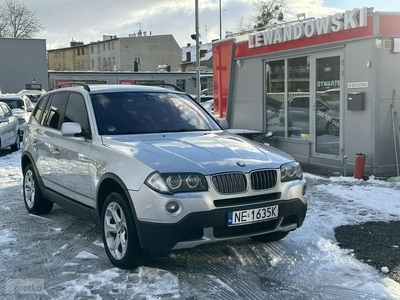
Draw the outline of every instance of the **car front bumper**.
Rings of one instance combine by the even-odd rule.
[[[237,226],[228,227],[228,213],[239,209],[235,208],[222,208],[204,212],[195,212],[187,215],[177,223],[170,224],[140,221],[136,224],[140,242],[143,249],[153,251],[166,251],[176,249],[191,248],[202,244],[227,240],[234,238],[251,236],[280,231],[290,231],[302,226],[307,210],[307,204],[300,199],[292,199],[288,200],[281,200],[271,201],[267,203],[259,203],[240,207],[240,210],[253,209],[275,205],[279,205],[279,211],[277,219]]]

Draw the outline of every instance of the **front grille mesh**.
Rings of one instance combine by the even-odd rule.
[[[277,174],[276,170],[262,170],[260,171],[256,171],[251,173],[251,185],[253,190],[264,190],[274,188],[277,182]]]
[[[247,183],[245,175],[242,173],[231,173],[229,174],[224,174],[216,175],[212,176],[212,181],[215,188],[219,193],[224,194],[230,194],[239,193],[243,192],[247,190]]]
[[[215,188],[220,194],[233,194],[245,192],[248,189],[246,177],[243,173],[228,173],[226,174],[220,174],[212,176],[212,181]],[[250,174],[251,188],[256,191],[270,189],[276,186],[277,182],[277,170],[259,170],[253,172]]]

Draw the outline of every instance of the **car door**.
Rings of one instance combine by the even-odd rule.
[[[4,121],[0,123],[2,134],[2,138],[1,147],[3,148],[8,146],[14,143],[16,138],[18,123],[17,119],[12,113],[8,106],[4,104],[1,104],[1,114]]]
[[[45,186],[50,188],[53,184],[51,179],[54,177],[52,165],[52,151],[51,144],[55,137],[55,132],[46,125],[51,104],[52,95],[48,95],[41,99],[33,112],[32,119],[27,129],[30,133],[25,136],[24,144],[31,148],[29,151],[33,156],[33,160],[35,161],[38,172]]]
[[[63,136],[59,129],[53,142],[54,180],[56,186],[56,190],[66,196],[88,206],[94,206],[94,202],[92,196],[92,192],[94,189],[90,174],[95,164],[89,157],[91,146],[91,141],[90,137],[85,138],[81,137]],[[79,123],[84,131],[90,132],[90,128],[87,110],[84,97],[81,93],[71,92],[68,96],[67,102],[59,128],[60,130],[63,122],[74,122]]]

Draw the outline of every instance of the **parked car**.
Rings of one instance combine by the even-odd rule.
[[[44,92],[45,91],[35,90],[26,90],[26,89],[18,92],[18,93],[21,97],[25,96],[29,98],[29,99],[33,105],[34,106],[36,104],[40,97]]]
[[[19,135],[20,137],[18,126],[18,120],[16,116],[14,116],[11,110],[6,103],[0,101],[0,151],[5,148],[10,147],[12,151],[18,151],[20,148],[20,142]]]
[[[22,142],[25,129],[27,121],[28,122],[30,115],[33,110],[33,106],[31,102],[28,98],[21,98],[21,96],[17,94],[0,94],[0,101],[5,102],[9,106],[13,113],[18,119],[19,129],[20,135],[20,139]]]
[[[109,259],[116,267],[130,269],[143,264],[146,258],[154,252],[163,252],[242,237],[248,237],[261,242],[270,242],[282,239],[290,232],[302,226],[307,211],[307,202],[305,198],[306,184],[300,165],[289,155],[279,150],[226,131],[195,101],[185,93],[158,87],[134,85],[82,85],[82,87],[66,87],[46,92],[38,102],[28,123],[21,161],[24,200],[27,211],[34,214],[50,213],[54,203],[69,209],[75,214],[91,219],[102,227],[103,242]]]
[[[210,100],[208,100],[204,102],[201,102],[201,104],[212,116],[214,112],[214,100],[212,99]]]
[[[339,135],[340,118],[339,117],[339,102],[326,98],[330,96],[326,95],[323,98],[317,95],[316,102],[316,128],[317,134],[322,134]],[[292,96],[288,100],[288,126],[294,128],[298,128],[303,133],[309,133],[310,119],[310,104],[309,95]],[[279,118],[283,124],[285,117],[285,109],[283,104],[279,112]]]

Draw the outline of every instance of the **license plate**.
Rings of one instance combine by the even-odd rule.
[[[236,226],[248,224],[267,220],[274,219],[278,218],[278,205],[274,205],[276,206],[271,206],[254,209],[238,211],[228,212],[228,226]]]

